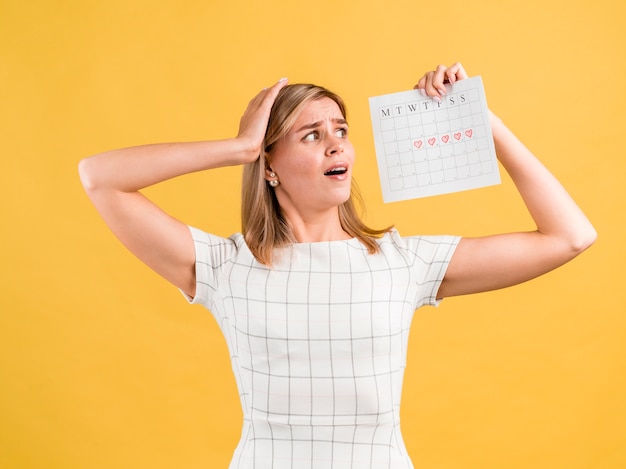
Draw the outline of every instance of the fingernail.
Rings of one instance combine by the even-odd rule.
[[[423,89],[419,89],[419,90],[422,95],[422,96],[426,97],[427,96],[425,90],[426,89],[421,88]]]
[[[434,96],[432,99],[437,102],[440,103],[442,102],[441,98],[438,96]]]
[[[446,94],[446,93],[445,89],[441,88],[439,88],[438,91],[441,96],[445,96]]]
[[[284,77],[280,78],[279,82],[283,82],[287,80],[287,77]]]

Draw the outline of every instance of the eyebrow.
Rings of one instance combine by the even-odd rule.
[[[300,132],[304,130],[307,130],[316,128],[322,125],[323,121],[319,121],[308,124],[306,124],[296,130],[296,132]],[[347,121],[345,119],[341,118],[336,118],[332,119],[332,121],[337,124],[347,125]]]

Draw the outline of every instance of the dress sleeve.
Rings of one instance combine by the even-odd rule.
[[[442,299],[437,299],[437,294],[455,250],[461,238],[457,236],[420,236],[403,238],[407,248],[414,256],[414,272],[417,276],[416,280],[418,284],[419,297],[416,299],[418,306],[425,305],[429,305],[438,306]]]
[[[235,241],[231,238],[224,238],[207,233],[199,229],[189,226],[190,232],[194,241],[195,252],[196,294],[193,298],[180,291],[190,304],[201,304],[210,309],[211,304],[214,296],[219,287],[219,281],[225,266],[229,265],[236,254],[237,248]]]

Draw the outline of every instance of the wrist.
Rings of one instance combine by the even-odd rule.
[[[490,124],[494,140],[496,143],[506,137],[507,133],[510,133],[509,129],[506,126],[501,119],[490,111],[489,110],[490,120]]]
[[[233,138],[234,143],[236,146],[236,152],[240,159],[240,164],[245,164],[253,162],[259,157],[261,150],[261,145],[246,138],[241,136]]]

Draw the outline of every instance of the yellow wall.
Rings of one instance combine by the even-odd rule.
[[[107,149],[149,142],[219,138],[234,135],[241,112],[254,92],[282,77],[325,85],[343,95],[349,106],[352,136],[360,158],[356,172],[369,206],[367,218],[372,225],[396,224],[403,234],[438,233],[473,235],[532,227],[507,176],[500,186],[458,194],[384,205],[378,185],[367,97],[410,88],[422,72],[442,62],[462,61],[471,75],[482,74],[489,104],[563,181],[598,228],[599,242],[574,262],[538,280],[508,290],[445,301],[439,309],[421,309],[414,322],[402,415],[406,442],[417,468],[626,468],[626,308],[624,228],[625,213],[626,4],[623,0],[557,1],[449,0],[445,2],[358,0],[275,1],[160,0],[42,1],[0,0],[0,218],[2,222],[0,320],[0,468],[225,468],[239,433],[241,415],[223,339],[208,311],[186,305],[179,293],[125,252],[99,219],[79,186],[76,168],[79,158]],[[189,223],[225,236],[238,229],[239,169],[224,169],[171,181],[147,192],[169,211]]]

